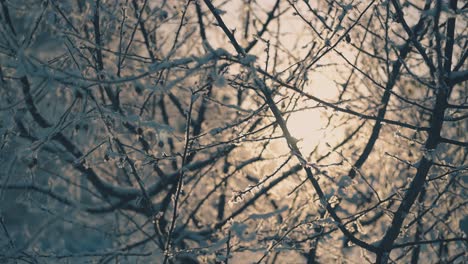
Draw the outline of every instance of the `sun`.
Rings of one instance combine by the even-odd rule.
[[[297,111],[291,113],[287,121],[287,126],[292,136],[299,140],[298,146],[306,155],[312,151],[318,146],[322,147],[326,145],[337,141],[342,135],[333,125],[329,123],[329,118],[330,114],[328,110],[323,107],[317,107],[316,102],[308,101],[302,101],[296,107]],[[330,73],[324,72],[316,72],[311,75],[311,80],[313,80],[306,92],[326,101],[331,101],[336,100],[339,92],[335,82],[334,82]]]
[[[291,114],[291,115],[287,121],[287,125],[293,137],[299,140],[298,147],[305,152],[310,153],[321,140],[323,136],[324,128],[324,121],[322,115],[321,110],[317,108],[307,108]]]

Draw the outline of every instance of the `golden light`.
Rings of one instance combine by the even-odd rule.
[[[292,113],[287,121],[287,125],[293,137],[299,140],[298,145],[305,154],[309,153],[318,145],[324,146],[325,142],[330,144],[337,141],[343,135],[342,131],[329,126],[327,110],[322,107],[317,107],[315,102],[308,101],[306,102],[301,102],[297,108],[301,110]],[[306,92],[325,100],[330,101],[337,97],[338,93],[338,89],[335,83],[328,74],[321,72],[317,72],[312,75],[310,88]]]
[[[287,125],[291,132],[294,137],[299,140],[298,146],[306,152],[312,151],[315,146],[319,143],[321,138],[321,134],[323,134],[323,130],[322,130],[324,123],[321,117],[320,110],[315,108],[316,109],[305,109],[298,112],[292,113],[288,120]]]

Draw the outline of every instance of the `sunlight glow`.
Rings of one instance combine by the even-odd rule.
[[[310,153],[319,144],[323,146],[325,142],[330,143],[338,141],[342,137],[342,133],[336,131],[332,131],[332,127],[327,127],[328,122],[327,117],[327,111],[322,107],[311,108],[316,104],[313,102],[303,102],[297,107],[302,110],[292,113],[288,120],[287,125],[292,135],[299,140],[298,146],[304,151],[304,155]],[[311,83],[308,93],[325,100],[330,101],[338,95],[338,90],[330,75],[322,72],[317,72],[312,74]]]
[[[323,133],[322,129],[324,124],[322,120],[320,110],[318,109],[305,109],[298,112],[293,113],[288,120],[287,125],[291,132],[293,136],[299,140],[298,145],[300,148],[309,153],[321,140],[321,137]]]

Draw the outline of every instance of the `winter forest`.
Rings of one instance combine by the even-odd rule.
[[[468,2],[451,0],[39,0],[0,0],[0,263],[240,263],[466,263],[468,240],[468,135]]]

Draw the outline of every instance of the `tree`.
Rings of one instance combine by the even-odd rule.
[[[466,5],[456,0],[309,1],[277,0],[212,1],[208,0],[160,1],[134,0],[1,1],[0,76],[1,84],[0,211],[2,262],[77,262],[224,263],[347,262],[462,263],[467,245],[466,191],[468,107],[466,29]]]

